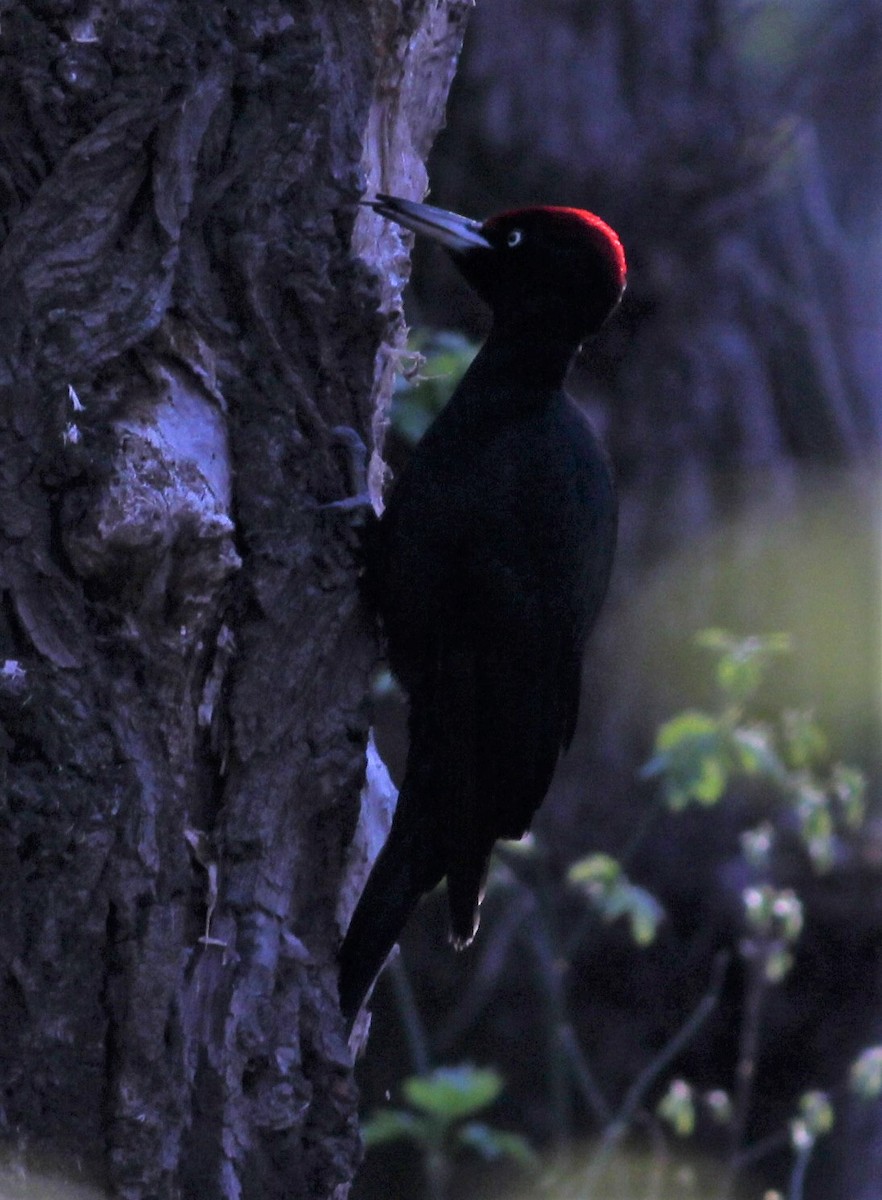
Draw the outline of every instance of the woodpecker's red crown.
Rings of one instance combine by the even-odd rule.
[[[587,235],[596,245],[602,256],[607,257],[613,275],[618,281],[619,290],[623,291],[626,283],[627,269],[624,249],[616,232],[597,215],[586,210],[560,206],[537,206],[500,213],[487,219],[482,227],[485,233],[508,230],[508,238],[525,227],[542,230],[555,231],[553,236],[579,240]],[[522,244],[519,238],[516,244]]]

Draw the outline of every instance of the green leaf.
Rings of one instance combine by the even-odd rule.
[[[727,631],[717,628],[708,628],[698,632],[694,639],[697,646],[717,652],[728,652],[734,649],[738,644],[738,638]]]
[[[527,1141],[521,1136],[511,1132],[495,1129],[481,1122],[469,1122],[457,1131],[457,1140],[463,1145],[475,1151],[487,1161],[511,1160],[526,1168],[535,1168],[539,1160]]]
[[[413,332],[409,341],[409,352],[403,357],[410,360],[412,366],[397,376],[390,416],[391,424],[401,436],[411,443],[418,441],[439,412],[445,405],[477,352],[477,345],[456,332],[418,330]]]
[[[770,634],[741,636],[715,627],[700,630],[695,636],[695,643],[700,647],[718,652],[735,653],[762,653],[768,656],[786,654],[792,650],[792,639],[789,634],[780,632]]]
[[[389,697],[400,697],[402,693],[400,686],[389,669],[382,669],[375,674],[371,684],[372,698],[377,699],[385,699]]]
[[[405,1138],[419,1142],[424,1140],[425,1124],[413,1114],[403,1110],[389,1108],[377,1110],[362,1125],[362,1137],[366,1149]]]
[[[588,890],[606,890],[622,877],[622,868],[618,861],[611,856],[603,853],[594,853],[576,861],[569,868],[567,874],[568,882]]]
[[[756,691],[762,681],[768,658],[789,651],[791,643],[788,634],[773,634],[739,638],[726,631],[718,629],[710,629],[701,632],[696,639],[697,644],[719,655],[717,666],[717,682],[726,697],[738,705],[745,703]]]
[[[796,770],[813,769],[826,759],[828,752],[828,743],[825,735],[809,713],[794,711],[788,711],[783,714],[782,724],[786,756],[791,767]]]
[[[815,1137],[828,1133],[833,1128],[835,1117],[834,1110],[827,1094],[819,1090],[814,1090],[804,1093],[800,1098],[799,1107],[800,1115],[811,1134]]]
[[[416,1109],[449,1122],[460,1120],[482,1110],[494,1102],[504,1087],[502,1077],[493,1069],[482,1069],[466,1064],[454,1067],[442,1067],[422,1076],[413,1076],[404,1081],[402,1089],[407,1101]]]
[[[694,1132],[696,1117],[694,1096],[692,1087],[680,1078],[671,1082],[667,1091],[656,1107],[656,1112],[672,1129],[677,1136],[686,1137]]]
[[[720,724],[718,719],[698,710],[686,710],[661,725],[656,740],[656,748],[659,753],[670,754],[684,748],[691,749],[696,742],[713,741],[720,736]]]
[[[519,838],[514,839],[502,838],[497,844],[503,848],[507,858],[516,858],[525,860],[538,857],[541,853],[542,849],[532,832],[527,832]]]
[[[728,770],[725,754],[725,740],[718,719],[697,710],[687,710],[664,723],[659,729],[656,741],[656,755],[652,762],[652,773],[661,773],[667,803],[674,810],[681,810],[692,800],[704,805],[713,805],[723,796],[728,780]]]
[[[722,656],[717,666],[717,681],[724,694],[737,704],[742,704],[752,697],[761,684],[765,666],[764,657],[758,652],[751,650],[746,653],[742,647]]]
[[[636,885],[629,885],[628,891],[629,895],[628,914],[633,939],[638,946],[645,947],[654,941],[658,928],[665,915],[665,909],[650,892]]]
[[[786,775],[786,769],[775,748],[771,731],[767,727],[760,725],[735,727],[731,735],[731,746],[738,768],[751,776],[760,775],[782,783]]]
[[[882,1093],[882,1044],[866,1048],[852,1065],[850,1070],[849,1083],[851,1090],[864,1100],[876,1100]]]
[[[797,780],[794,795],[794,802],[802,839],[816,868],[820,870],[830,869],[834,861],[834,823],[828,795],[810,776],[804,775]]]
[[[866,815],[866,778],[861,770],[842,764],[837,764],[832,771],[831,785],[834,796],[841,810],[848,829],[857,830],[862,826]]]
[[[834,838],[830,836],[819,836],[806,839],[806,849],[813,866],[818,873],[822,874],[831,870],[836,863],[836,843]]]
[[[793,967],[794,961],[793,954],[782,948],[778,947],[771,950],[767,955],[764,966],[764,974],[766,981],[773,985],[781,983]]]
[[[645,889],[630,882],[616,859],[602,852],[585,857],[572,864],[567,873],[568,882],[582,891],[591,901],[606,922],[610,922],[623,917],[629,921],[632,937],[638,945],[645,946],[653,942],[659,924],[665,915],[664,909],[654,896]]]
[[[426,403],[418,403],[415,397],[406,403],[397,397],[393,399],[390,411],[390,423],[397,433],[409,444],[414,445],[420,440],[432,422],[437,411],[434,405]]]

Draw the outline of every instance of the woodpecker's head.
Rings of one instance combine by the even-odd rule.
[[[534,331],[543,336],[556,333],[576,342],[599,328],[619,303],[625,287],[626,265],[623,248],[615,232],[600,218],[585,210],[563,207],[538,206],[503,212],[481,223],[429,205],[383,195],[368,203],[380,214],[412,230],[442,243],[450,252],[462,274],[493,311],[496,324],[526,332]]]

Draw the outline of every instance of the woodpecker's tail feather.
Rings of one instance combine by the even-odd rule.
[[[465,949],[472,941],[479,927],[480,911],[489,864],[490,850],[484,852],[473,846],[459,847],[459,853],[454,852],[453,859],[448,870],[447,887],[451,929],[450,940],[456,950]]]
[[[375,863],[355,910],[340,951],[339,962],[339,996],[341,1009],[349,1032],[373,983],[422,895],[436,886],[444,874],[443,862],[439,860],[438,847],[409,817],[407,784],[405,780],[389,836]]]

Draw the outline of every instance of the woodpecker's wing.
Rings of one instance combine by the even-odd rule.
[[[616,537],[616,504],[610,472],[603,451],[581,414],[561,392],[541,409],[499,430],[489,462],[476,464],[476,470],[485,472],[488,493],[496,496],[491,516],[466,522],[463,613],[476,652],[475,703],[480,773],[478,790],[489,794],[484,803],[496,836],[520,837],[547,791],[560,752],[570,744],[578,713],[584,643],[607,589]]]

